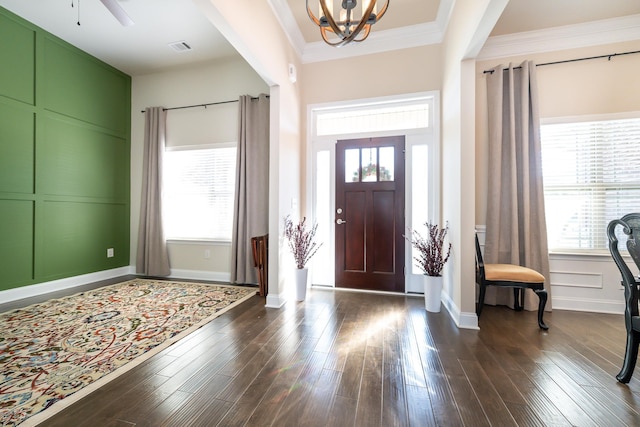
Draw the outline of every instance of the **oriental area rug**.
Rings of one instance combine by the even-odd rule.
[[[244,287],[139,279],[124,282],[0,314],[0,426],[35,425],[151,357],[223,313],[255,295],[257,289]]]

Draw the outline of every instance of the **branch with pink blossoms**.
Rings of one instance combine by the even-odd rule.
[[[303,269],[312,256],[313,256],[322,245],[315,242],[315,236],[318,225],[316,224],[311,227],[311,229],[307,230],[306,225],[306,216],[297,224],[294,224],[289,215],[285,219],[284,237],[288,240],[289,247],[294,257],[298,269]]]
[[[445,238],[448,231],[448,224],[442,229],[437,226],[439,225],[428,222],[424,224],[428,229],[429,235],[425,238],[418,232],[413,230],[410,238],[406,236],[405,237],[418,252],[418,256],[414,257],[418,267],[428,276],[441,276],[443,268],[450,256],[451,248],[451,243],[448,244],[445,255]]]

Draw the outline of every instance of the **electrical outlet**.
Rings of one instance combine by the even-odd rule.
[[[107,258],[111,258],[114,257],[114,249],[112,248],[108,248],[107,251]]]
[[[210,251],[211,250],[207,249],[205,250],[204,251],[204,257],[205,259],[209,259],[211,254],[210,255]]]

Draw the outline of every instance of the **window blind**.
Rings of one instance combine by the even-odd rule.
[[[606,228],[609,221],[630,212],[640,211],[640,118],[541,125],[541,134],[544,189],[549,245],[550,250],[563,251],[596,251],[607,250]]]
[[[165,152],[163,177],[164,181],[163,197],[165,234],[168,239],[198,239],[230,241],[232,232],[235,183],[236,147],[223,146],[214,148],[173,150]]]

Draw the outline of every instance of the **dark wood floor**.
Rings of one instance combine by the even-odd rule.
[[[211,322],[201,329],[42,423],[47,426],[436,426],[605,426],[640,425],[640,381],[634,377],[629,385],[619,384],[614,377],[621,366],[624,348],[623,316],[555,310],[544,317],[551,330],[544,332],[537,327],[535,312],[515,312],[503,307],[484,307],[480,331],[458,330],[445,312],[426,313],[422,298],[358,293],[313,289],[302,303],[288,302],[283,309],[265,309],[263,299],[257,296]]]

